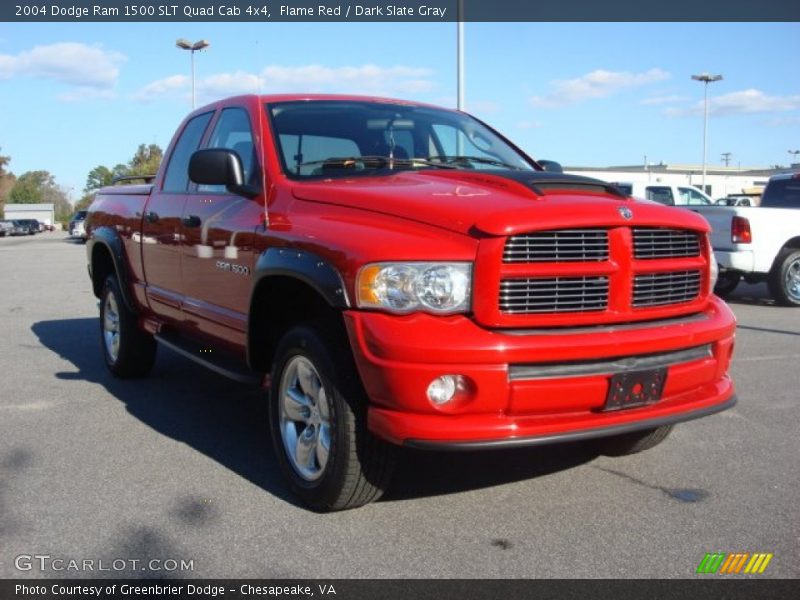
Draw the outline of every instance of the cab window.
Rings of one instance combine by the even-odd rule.
[[[181,193],[186,192],[189,184],[188,165],[191,156],[198,148],[213,112],[209,112],[194,117],[187,123],[173,149],[165,175],[162,188],[164,192]]]
[[[679,187],[678,190],[681,197],[681,203],[689,205],[705,205],[710,204],[709,202],[699,191],[692,188],[683,187]]]
[[[258,168],[252,132],[248,115],[246,109],[235,107],[223,109],[215,125],[207,147],[212,148],[223,148],[232,150],[239,156],[242,165],[245,183],[254,183],[258,172]],[[198,192],[225,192],[225,186],[219,185],[198,185]]]
[[[661,203],[667,205],[674,205],[675,203],[672,191],[669,186],[649,186],[645,188],[646,199]]]

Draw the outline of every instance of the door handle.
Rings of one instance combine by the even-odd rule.
[[[199,227],[201,224],[201,220],[199,216],[193,215],[187,215],[182,218],[182,222],[184,226],[192,228]]]
[[[144,216],[147,221],[151,223],[156,223],[159,219],[159,215],[156,213],[152,211],[147,211]]]

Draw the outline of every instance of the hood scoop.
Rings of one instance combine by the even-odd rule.
[[[596,179],[577,175],[559,174],[548,172],[533,172],[508,170],[491,174],[515,181],[530,189],[538,196],[543,196],[552,191],[601,193],[610,194],[622,198],[630,198],[612,184]]]

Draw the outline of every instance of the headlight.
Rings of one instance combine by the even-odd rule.
[[[468,311],[470,307],[471,281],[471,263],[402,262],[404,263],[378,263],[367,265],[359,271],[357,279],[357,305],[362,308],[376,308],[398,313],[407,313],[415,311],[424,311],[440,314],[448,314]]]
[[[709,274],[710,284],[710,289],[712,293],[717,282],[719,274],[719,269],[717,261],[713,252],[713,250],[710,254]]]

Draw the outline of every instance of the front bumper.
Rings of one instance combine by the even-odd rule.
[[[361,378],[369,398],[368,425],[373,433],[396,444],[458,448],[531,444],[616,434],[687,420],[729,408],[735,401],[733,385],[727,373],[733,348],[735,318],[725,303],[714,296],[703,313],[654,322],[590,328],[509,331],[484,329],[465,316],[437,317],[420,314],[399,317],[375,312],[347,311],[344,316]],[[650,405],[620,411],[602,412],[613,367],[603,367],[614,359],[638,360],[700,347],[708,347],[707,354],[670,364],[661,401]],[[452,402],[437,408],[426,397],[429,382],[444,374],[461,374],[469,384]],[[565,372],[551,367],[567,365]],[[580,366],[575,374],[570,372],[573,365]]]

